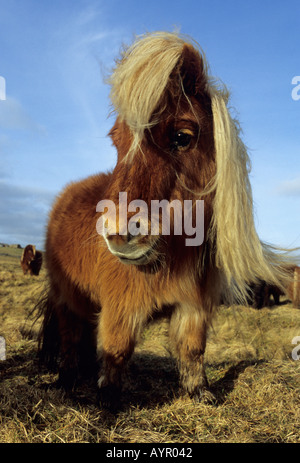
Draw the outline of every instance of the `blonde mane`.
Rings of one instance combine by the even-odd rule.
[[[250,285],[260,280],[264,280],[270,284],[274,284],[284,290],[290,278],[289,265],[294,263],[294,257],[286,250],[281,250],[260,241],[255,228],[253,209],[252,188],[249,180],[250,162],[246,147],[240,138],[238,125],[231,117],[226,104],[226,100],[221,93],[212,92],[211,96],[214,126],[214,139],[217,169],[214,181],[215,189],[214,209],[211,230],[211,237],[216,240],[216,264],[223,272],[231,291],[236,299],[244,302],[247,298]]]
[[[195,52],[201,56],[206,77],[206,92],[210,97],[213,116],[216,174],[204,192],[198,192],[202,196],[214,190],[213,216],[209,236],[214,250],[216,264],[224,276],[225,286],[229,289],[228,293],[234,295],[235,299],[246,300],[250,284],[261,279],[284,289],[290,276],[286,268],[289,262],[293,262],[292,258],[261,242],[255,229],[251,186],[249,179],[250,162],[246,148],[240,137],[238,122],[232,118],[228,109],[229,93],[224,85],[210,76],[205,56],[196,43],[192,40],[174,33],[158,32],[140,37],[133,45],[124,51],[110,79],[111,89],[110,97],[114,107],[120,118],[126,122],[134,139],[127,155],[131,160],[139,148],[145,130],[159,123],[161,114],[165,108],[159,105],[167,87],[172,73],[179,61],[185,44],[192,44]]]

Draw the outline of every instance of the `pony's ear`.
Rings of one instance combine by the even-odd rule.
[[[182,80],[184,89],[186,93],[190,96],[195,96],[200,93],[204,91],[206,84],[206,77],[205,66],[202,58],[200,54],[191,44],[185,43],[182,51],[180,63],[180,73]]]
[[[128,127],[127,124],[118,117],[116,120],[114,125],[108,134],[117,150],[118,156],[118,161],[121,161],[126,155],[130,148],[130,145],[132,141],[132,136]]]

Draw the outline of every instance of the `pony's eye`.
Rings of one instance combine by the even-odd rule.
[[[179,130],[173,135],[171,145],[172,150],[180,150],[187,149],[192,141],[193,135],[190,131],[183,130]]]

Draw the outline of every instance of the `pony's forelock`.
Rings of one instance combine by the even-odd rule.
[[[172,73],[179,61],[185,44],[192,44],[192,40],[179,34],[163,32],[157,32],[139,37],[130,47],[124,50],[109,80],[111,87],[110,97],[114,108],[120,118],[124,120],[130,128],[133,138],[131,146],[126,158],[131,158],[140,149],[140,145],[144,135],[144,131],[159,123],[162,112],[166,109],[164,105],[160,104],[169,82]],[[202,52],[201,57],[205,61],[204,55]]]

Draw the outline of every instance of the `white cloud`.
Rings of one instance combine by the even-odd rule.
[[[3,129],[19,129],[32,130],[41,132],[45,131],[43,127],[36,123],[26,111],[22,105],[17,99],[10,96],[7,96],[6,100],[0,102],[0,127]]]
[[[277,193],[288,196],[300,196],[300,176],[296,178],[288,181],[281,182],[277,188]]]
[[[36,244],[39,248],[43,247],[46,226],[48,214],[55,195],[52,192],[38,188],[9,184],[5,181],[0,181],[0,197],[3,198],[0,204],[0,242],[17,243],[25,246],[29,243]]]

